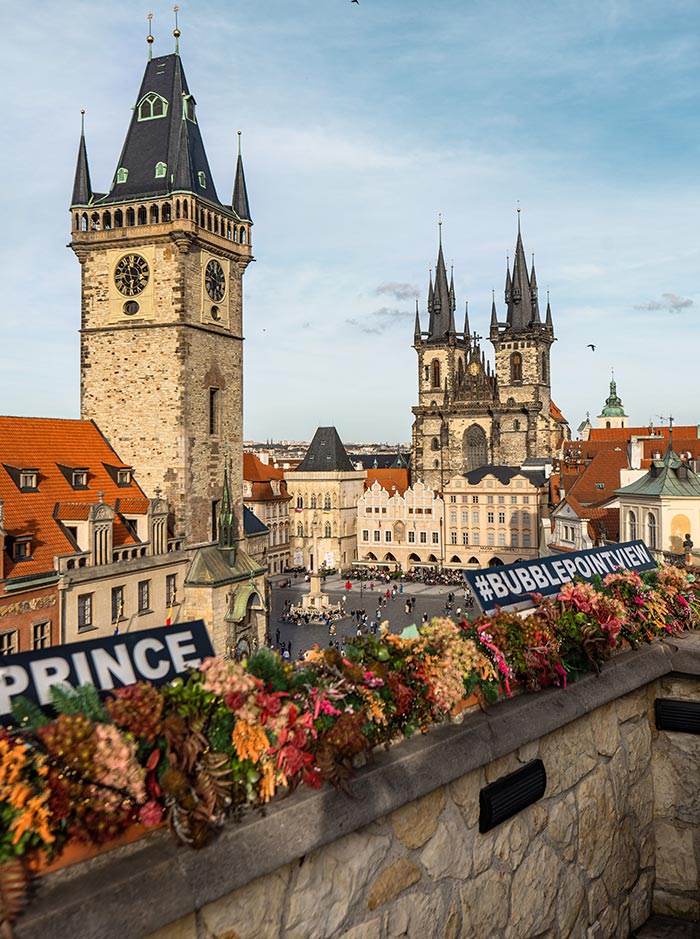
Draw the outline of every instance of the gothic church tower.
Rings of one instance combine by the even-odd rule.
[[[71,205],[72,248],[81,263],[81,417],[94,420],[123,459],[134,466],[140,483],[150,497],[159,488],[173,509],[172,528],[190,544],[209,541],[216,537],[216,523],[226,451],[234,467],[242,467],[242,279],[251,255],[251,223],[240,145],[231,205],[223,203],[217,194],[203,142],[195,100],[189,89],[178,50],[179,33],[176,29],[176,53],[153,57],[150,35],[148,61],[114,177],[106,195],[92,190],[84,133],[81,137]],[[235,538],[242,538],[242,469],[230,478]]]
[[[452,275],[448,284],[441,238],[433,283],[431,276],[428,294],[428,331],[423,332],[417,308],[413,343],[418,356],[418,405],[413,408],[412,476],[439,492],[454,474],[467,472],[487,464],[518,465],[529,457],[551,456],[560,431],[551,410],[549,355],[554,338],[549,301],[544,322],[540,318],[537,284],[534,263],[528,273],[519,223],[512,276],[508,266],[505,295],[507,309],[506,322],[499,322],[494,298],[492,305],[489,337],[495,352],[495,371],[485,357],[479,334],[470,332],[468,312],[461,333],[455,327],[456,298]]]

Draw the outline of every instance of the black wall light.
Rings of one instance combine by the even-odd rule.
[[[670,731],[700,735],[700,703],[691,701],[658,698],[655,702],[655,710],[656,726],[658,730]]]
[[[479,831],[483,834],[516,814],[523,809],[543,797],[546,787],[546,772],[542,760],[538,759],[529,763],[522,768],[498,780],[481,790],[479,798],[480,806]]]

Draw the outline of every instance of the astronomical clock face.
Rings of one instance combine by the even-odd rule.
[[[226,281],[223,269],[219,261],[213,259],[208,262],[205,272],[205,287],[208,295],[212,301],[219,302],[223,299],[226,288]]]
[[[473,361],[468,367],[468,371],[472,376],[476,376],[479,374],[480,368],[479,364]]]
[[[114,278],[116,287],[123,296],[134,297],[138,295],[145,289],[149,279],[149,267],[147,261],[141,256],[137,254],[127,254],[118,261],[115,269]]]

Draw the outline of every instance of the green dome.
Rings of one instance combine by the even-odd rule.
[[[600,417],[626,417],[621,399],[617,394],[616,387],[616,383],[613,378],[610,383],[610,394],[606,400],[606,404],[601,413]]]

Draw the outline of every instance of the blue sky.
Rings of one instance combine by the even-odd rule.
[[[345,440],[409,440],[418,376],[412,342],[415,292],[424,314],[429,267],[436,261],[438,212],[442,212],[446,259],[453,259],[459,310],[469,298],[471,325],[482,334],[488,329],[492,287],[502,314],[505,259],[514,244],[519,199],[526,252],[535,251],[540,292],[550,287],[556,342],[552,353],[552,393],[574,430],[588,411],[597,415],[607,394],[612,365],[630,421],[641,424],[671,413],[682,424],[700,421],[694,394],[700,345],[699,130],[700,43],[695,2],[490,2],[478,0],[259,0],[247,4],[225,0],[180,3],[181,51],[220,197],[231,193],[237,130],[242,130],[256,260],[245,277],[245,437],[309,439],[317,425],[334,423]],[[86,132],[93,186],[105,189],[114,171],[146,61],[146,13],[152,9],[156,52],[172,51],[173,5],[158,0],[5,2],[0,50],[7,82],[4,105],[5,146],[1,148],[3,301],[0,316],[0,393],[5,413],[73,417],[79,412],[79,269],[70,250],[68,212],[82,107],[86,109]]]

